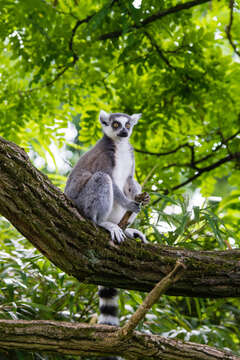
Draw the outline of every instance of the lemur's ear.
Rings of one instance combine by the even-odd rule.
[[[99,117],[101,123],[107,126],[109,125],[110,114],[106,113],[103,109],[102,111],[101,109]]]
[[[134,114],[130,116],[132,117],[131,118],[134,125],[137,123],[140,118],[141,118],[142,114]]]

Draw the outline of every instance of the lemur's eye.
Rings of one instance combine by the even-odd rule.
[[[113,122],[113,128],[117,129],[118,128],[120,124],[117,122]]]
[[[130,123],[126,123],[125,127],[128,129],[130,129]]]

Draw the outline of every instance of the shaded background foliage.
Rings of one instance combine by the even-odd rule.
[[[97,119],[100,108],[110,112],[143,113],[132,137],[132,143],[135,149],[137,179],[152,196],[152,204],[140,214],[136,222],[146,233],[150,241],[196,249],[213,250],[239,246],[240,222],[239,218],[240,146],[240,39],[240,9],[238,1],[221,1],[197,0],[188,2],[166,1],[89,0],[82,2],[78,0],[27,0],[17,1],[0,0],[0,135],[24,147],[29,153],[33,162],[63,190],[68,172],[79,156],[101,137],[101,129]],[[0,218],[1,257],[0,264],[0,318],[57,319],[75,321],[94,321],[97,310],[96,287],[79,283],[57,269],[32,247],[5,219]],[[240,312],[238,299],[196,299],[164,296],[138,327],[151,332],[230,349],[239,354],[239,330]],[[123,323],[142,301],[144,294],[124,290],[120,297],[121,319]],[[18,353],[3,355],[17,359],[57,359],[57,356]],[[203,204],[192,200],[200,192],[206,199]]]

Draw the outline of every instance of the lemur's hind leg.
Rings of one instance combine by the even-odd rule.
[[[107,217],[111,210],[113,203],[113,199],[112,182],[110,177],[105,173],[100,171],[93,174],[78,194],[74,201],[79,209],[85,217],[89,218],[96,223],[98,223],[104,220],[103,216]]]
[[[100,226],[104,228],[109,231],[111,235],[111,240],[119,242],[124,241],[125,235],[118,225],[108,221],[106,221],[112,209],[113,205],[113,187],[111,177],[107,174],[103,172],[99,171],[94,174],[91,177],[79,193],[76,199],[74,199],[75,202],[80,211],[88,218],[89,218]]]

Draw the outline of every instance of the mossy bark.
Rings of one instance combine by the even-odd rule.
[[[107,232],[88,221],[82,217],[69,199],[57,188],[52,184],[48,178],[33,166],[24,150],[0,137],[0,214],[4,216],[37,248],[53,263],[67,273],[74,276],[81,281],[113,287],[149,291],[167,274],[172,270],[177,260],[180,260],[186,264],[187,270],[181,279],[166,292],[170,295],[179,295],[201,297],[240,297],[240,250],[222,251],[191,251],[183,249],[137,242],[129,239],[120,245],[113,245]]]
[[[8,349],[23,350],[34,352],[51,352],[63,355],[80,355],[84,356],[111,355],[117,355],[122,356],[126,359],[153,360],[180,360],[184,359],[205,360],[240,360],[240,358],[227,351],[222,350],[210,347],[206,345],[183,342],[179,340],[165,338],[160,336],[145,334],[134,331],[131,338],[123,340],[117,336],[118,328],[104,325],[94,325],[41,320],[37,321],[11,320],[0,320],[0,355],[3,350],[7,351]]]

